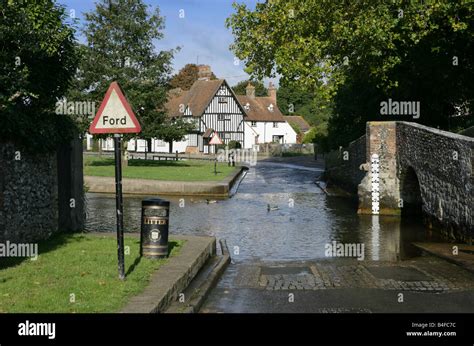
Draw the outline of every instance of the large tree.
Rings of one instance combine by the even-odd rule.
[[[86,23],[83,32],[87,41],[87,45],[77,48],[82,54],[81,64],[77,75],[75,87],[71,89],[70,96],[75,99],[87,100],[92,99],[99,105],[108,87],[113,80],[119,82],[142,126],[141,138],[150,139],[159,136],[159,125],[165,121],[164,109],[163,105],[166,101],[166,94],[171,68],[170,62],[173,56],[174,51],[155,51],[154,41],[163,38],[164,19],[161,15],[158,6],[152,13],[148,6],[141,0],[101,0],[96,3],[94,11],[85,14]]]
[[[181,118],[175,119],[168,119],[160,125],[157,130],[159,134],[159,138],[168,143],[169,147],[169,153],[173,153],[173,141],[179,141],[184,140],[186,135],[192,131],[196,129],[196,125],[194,121],[188,121]]]
[[[330,136],[339,137],[332,145],[343,144],[340,130],[348,127],[346,141],[363,134],[357,133],[374,114],[380,114],[380,102],[390,97],[406,101],[421,101],[422,115],[417,121],[433,126],[450,129],[453,121],[459,122],[458,126],[467,126],[472,120],[472,116],[454,118],[450,117],[458,106],[472,105],[474,92],[472,62],[468,52],[472,50],[473,35],[472,24],[472,2],[418,1],[387,0],[383,1],[320,1],[275,0],[257,4],[253,11],[245,5],[234,4],[236,11],[227,21],[236,39],[232,47],[237,56],[246,63],[246,71],[257,79],[278,74],[282,76],[281,83],[291,84],[334,102],[334,121],[331,117]],[[383,118],[390,121],[397,118]]]
[[[67,115],[54,113],[56,98],[61,97],[67,89],[77,67],[77,61],[74,49],[74,30],[67,22],[64,8],[55,4],[50,0],[38,0],[34,2],[18,1],[2,1],[0,14],[0,141],[12,141],[31,151],[54,151],[58,145],[70,139],[74,130],[74,125]]]

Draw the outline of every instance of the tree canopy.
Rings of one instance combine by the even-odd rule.
[[[333,103],[334,115],[329,121],[329,135],[332,139],[331,146],[341,145],[361,135],[367,120],[396,120],[396,117],[384,118],[380,116],[380,102],[389,98],[421,102],[422,114],[418,122],[446,129],[454,129],[472,124],[472,113],[467,116],[452,118],[452,114],[460,107],[466,109],[473,102],[473,65],[468,52],[472,51],[473,33],[472,27],[473,3],[468,1],[412,1],[392,0],[330,1],[310,0],[303,2],[295,0],[275,0],[256,4],[254,11],[243,4],[234,4],[235,12],[227,20],[227,25],[231,28],[235,38],[232,48],[238,58],[245,62],[247,71],[254,78],[260,79],[267,76],[281,75],[280,84],[290,85]]]
[[[0,20],[0,136],[2,141],[12,141],[30,151],[52,151],[61,143],[70,139],[74,130],[74,125],[67,115],[54,114],[56,99],[64,95],[76,70],[77,62],[74,46],[74,29],[67,21],[64,8],[48,0],[39,0],[34,2],[18,1],[2,1]]]
[[[170,62],[173,56],[174,50],[155,52],[154,40],[163,39],[164,19],[161,15],[158,6],[152,13],[148,6],[141,0],[100,0],[93,11],[85,14],[86,23],[83,30],[88,44],[77,48],[81,53],[81,61],[74,85],[70,92],[70,98],[77,100],[93,100],[99,106],[108,87],[112,81],[117,81],[123,89],[134,111],[142,125],[141,138],[149,139],[159,136],[159,125],[165,121],[163,105],[166,101],[166,94],[171,68]]]
[[[199,78],[198,74],[199,70],[198,65],[194,64],[186,64],[179,72],[172,77],[169,84],[173,88],[180,88],[183,90],[189,90],[194,83]],[[211,71],[211,79],[216,79],[216,76]]]

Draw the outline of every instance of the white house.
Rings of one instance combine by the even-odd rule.
[[[251,148],[255,145],[265,143],[277,142],[283,144],[287,143],[292,144],[296,143],[297,138],[297,134],[289,124],[277,106],[276,93],[276,88],[270,83],[268,90],[269,97],[255,97],[255,87],[249,83],[247,87],[245,96],[237,96],[238,100],[242,104],[247,116],[245,118],[245,148]]]
[[[237,96],[225,80],[221,79],[210,80],[211,72],[209,65],[199,65],[199,78],[188,91],[184,91],[179,88],[171,90],[168,94],[168,100],[164,107],[170,118],[183,118],[196,124],[195,130],[188,134],[183,141],[173,142],[172,151],[195,153],[214,153],[214,146],[208,143],[216,132],[224,144],[234,141],[239,142],[242,148],[252,148],[257,144],[274,142],[285,143],[296,143],[297,134],[286,121],[276,104],[276,89],[270,84],[268,97],[255,97],[255,89],[250,83],[247,87],[245,96]],[[140,139],[128,141],[128,151],[147,152],[147,141]],[[169,152],[169,144],[157,139],[152,139],[151,144],[151,152]],[[102,141],[102,150],[113,150],[113,139]]]
[[[203,78],[196,81],[192,86],[189,91],[184,91],[175,89],[170,93],[167,104],[165,105],[168,116],[173,118],[180,117],[192,121],[196,124],[195,131],[187,135],[184,141],[173,143],[173,151],[198,153],[214,153],[214,146],[209,144],[212,137],[216,132],[224,144],[228,144],[231,140],[241,143],[242,148],[244,145],[244,121],[245,113],[236,96],[225,80],[211,80]]]

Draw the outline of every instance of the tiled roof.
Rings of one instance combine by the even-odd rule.
[[[297,115],[293,116],[285,116],[284,118],[290,123],[291,123],[295,125],[304,133],[310,130],[311,127],[310,126],[302,116],[298,116]]]
[[[224,81],[225,80],[197,80],[188,91],[182,91],[180,95],[173,94],[169,94],[168,101],[165,105],[168,116],[175,117],[183,115],[187,105],[189,107],[193,116],[197,117],[201,116],[217,91]],[[180,105],[184,105],[185,107],[180,107]]]
[[[254,98],[242,95],[237,95],[238,100],[243,107],[247,115],[246,121],[257,121],[280,122],[284,122],[285,120],[274,99],[270,97],[256,97]],[[273,107],[273,112],[268,108],[271,104]],[[249,107],[246,107],[247,103]]]
[[[211,128],[207,128],[203,135],[203,138],[211,138],[212,133],[213,135],[214,130]]]
[[[193,116],[197,117],[201,116],[224,81],[225,80],[197,80],[188,91],[181,91],[180,95],[174,91],[170,91],[168,95],[168,101],[165,106],[168,116],[173,117],[178,117],[183,115],[187,105]],[[237,99],[245,112],[247,121],[285,122],[286,120],[278,108],[274,99],[270,97],[252,97],[237,95]],[[248,102],[249,108],[244,107]]]

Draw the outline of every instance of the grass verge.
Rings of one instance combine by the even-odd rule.
[[[129,298],[142,292],[148,283],[153,272],[169,259],[152,260],[139,257],[139,239],[126,235],[124,242],[126,249],[125,261],[126,281],[118,280],[117,257],[117,245],[115,237],[83,234],[61,234],[39,244],[39,256],[36,261],[22,258],[0,258],[0,312],[19,313],[35,312],[54,313],[81,313],[114,312],[119,311],[125,304]],[[170,256],[176,255],[183,244],[183,241],[169,241]],[[127,256],[127,246],[130,252]]]
[[[226,162],[217,163],[217,174],[214,174],[214,162],[201,160],[162,161],[142,160],[129,160],[128,167],[123,167],[122,174],[124,178],[145,179],[172,181],[218,181],[223,179],[229,175],[236,167],[229,167]],[[89,156],[84,156],[84,175],[91,176],[114,177],[114,158],[101,158]]]

